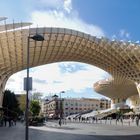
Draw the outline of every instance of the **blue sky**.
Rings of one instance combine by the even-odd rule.
[[[97,36],[104,36],[110,39],[123,40],[128,41],[130,40],[134,42],[138,41],[140,36],[139,28],[140,22],[140,15],[139,17],[140,10],[139,6],[140,2],[139,0],[132,1],[132,0],[86,0],[88,1],[80,0],[13,0],[1,0],[0,9],[0,16],[4,16],[8,17],[7,22],[12,22],[14,18],[14,22],[28,21],[32,22],[34,26],[64,27],[78,30]],[[62,96],[67,97],[102,97],[93,91],[93,84],[97,81],[108,77],[110,75],[105,72],[93,66],[81,63],[76,63],[72,62],[70,63],[66,63],[62,62],[62,63],[51,64],[44,66],[36,68],[30,70],[30,74],[34,77],[34,84],[33,82],[34,91],[39,91],[44,93],[44,95],[58,93],[63,90],[67,92]],[[26,72],[23,71],[12,76],[9,80],[6,87],[18,93],[23,90],[23,77],[26,76]],[[52,72],[56,74],[53,74],[53,76],[50,76]],[[15,88],[15,82],[17,86]]]
[[[129,39],[133,41],[135,41],[139,40],[140,32],[138,31],[140,23],[140,15],[139,17],[140,10],[139,5],[140,7],[140,1],[138,0],[133,1],[133,0],[109,0],[87,0],[84,4],[84,1],[82,4],[81,0],[76,0],[74,1],[73,2],[74,6],[79,12],[82,19],[91,24],[95,24],[99,26],[103,29],[106,34],[106,36],[110,38],[114,35],[116,35],[118,39]],[[121,30],[126,30],[124,31],[130,34],[129,38],[126,38],[126,36],[120,36],[120,34],[119,34]]]

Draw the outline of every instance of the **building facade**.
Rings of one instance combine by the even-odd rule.
[[[50,100],[45,100],[47,101],[43,102],[42,109],[41,108],[42,112],[43,115],[48,117],[49,118],[59,118],[60,116],[65,117],[73,114],[82,113],[95,110],[95,111],[98,110],[106,109],[110,108],[111,103],[112,102],[106,99],[104,99],[98,100],[100,99],[83,98],[64,98],[62,99],[58,98],[54,98]]]
[[[99,110],[100,108],[100,101],[97,99],[79,98],[81,99],[72,98],[68,98],[70,99],[64,99],[63,104],[63,115],[66,116],[73,114],[85,112],[93,110]]]
[[[100,100],[100,109],[103,110],[110,108],[111,108],[111,100],[105,99],[107,98],[103,98],[101,99]]]
[[[60,118],[62,116],[63,112],[63,107],[62,109],[63,104],[62,106],[63,101],[64,100],[57,97],[51,99],[50,100],[46,100],[41,103],[42,104],[41,107],[41,115],[42,113],[44,117],[52,118],[57,119],[55,118]]]

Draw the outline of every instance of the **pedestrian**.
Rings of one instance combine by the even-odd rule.
[[[81,117],[80,115],[78,118],[80,123]]]
[[[119,121],[119,115],[117,115],[116,118],[116,124],[117,126],[117,122]]]
[[[123,126],[123,116],[120,116],[120,120]]]
[[[5,115],[4,117],[4,124],[5,128],[7,124],[7,119]]]
[[[59,125],[60,127],[62,122],[61,121],[61,117],[59,120]]]
[[[66,122],[66,118],[64,116],[64,122],[65,126],[67,123]]]
[[[112,117],[109,117],[110,121],[110,123],[111,125]]]
[[[95,119],[97,125],[98,121],[98,118],[97,117]]]
[[[15,127],[16,125],[16,118],[14,118],[13,120]]]
[[[95,117],[92,117],[92,123],[94,123],[95,119]]]
[[[139,116],[136,116],[135,120],[136,118],[136,125],[139,126]]]
[[[1,115],[0,118],[0,126],[3,126],[3,119]]]
[[[11,117],[8,118],[9,126],[10,128],[12,124],[11,123]]]

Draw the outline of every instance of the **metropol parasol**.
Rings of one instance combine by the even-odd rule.
[[[123,105],[128,98],[132,101],[132,105],[135,106],[139,105],[140,103],[138,96],[140,93],[140,44],[133,43],[120,41],[110,40],[104,37],[100,38],[74,30],[63,28],[24,28],[32,24],[24,22],[23,23],[1,24],[0,27],[0,107],[2,103],[3,92],[7,81],[11,75],[27,68],[27,55],[28,37],[34,36],[36,33],[41,35],[46,39],[43,41],[35,41],[30,38],[29,47],[30,56],[29,67],[33,67],[51,63],[55,62],[70,61],[82,62],[96,66],[108,72],[112,77],[101,81],[97,81],[92,87],[99,93],[109,97],[112,99],[112,107],[116,108]],[[5,20],[5,17],[0,17],[0,21]]]

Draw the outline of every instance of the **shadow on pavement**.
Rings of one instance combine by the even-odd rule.
[[[91,135],[75,134],[66,133],[58,132],[51,132],[40,130],[30,129],[30,136],[31,140],[33,139],[34,140],[140,140],[140,135],[136,135],[122,136],[107,136],[101,135],[103,136]]]
[[[91,134],[84,135],[83,133],[79,134],[75,134],[66,132],[67,131],[63,132],[53,131],[42,130],[34,128],[30,128],[29,131],[29,140],[140,140],[140,135],[127,135],[123,136],[121,135],[117,135],[117,131],[116,130],[116,135],[108,136],[110,135],[97,135],[93,132],[89,133]],[[16,125],[18,126],[10,127],[12,128],[6,127],[0,128],[0,140],[25,140],[25,127],[21,124]],[[93,129],[92,129],[93,131],[95,130]],[[71,129],[70,131],[72,131]],[[74,131],[76,131],[75,129]]]

